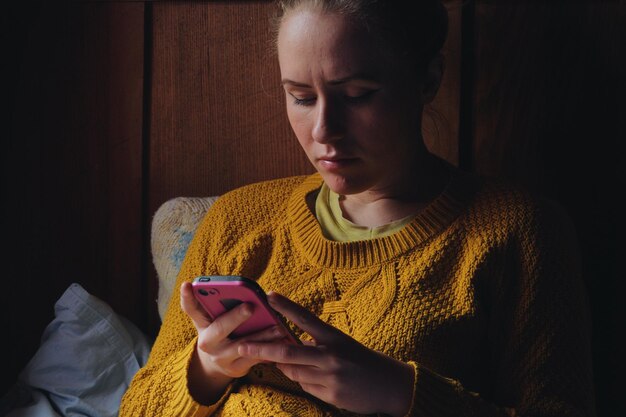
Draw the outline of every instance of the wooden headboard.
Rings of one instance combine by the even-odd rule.
[[[269,22],[273,6],[271,1],[140,2],[122,1],[78,1],[70,2],[10,2],[8,9],[7,75],[10,110],[4,128],[8,141],[3,150],[3,195],[5,199],[2,229],[7,243],[2,300],[3,339],[11,361],[1,373],[3,392],[36,349],[43,327],[53,318],[53,303],[71,282],[77,282],[154,336],[158,328],[156,277],[149,250],[150,219],[161,203],[175,196],[214,196],[241,185],[270,178],[313,172],[290,130],[286,117]],[[624,283],[617,271],[617,225],[624,220],[609,197],[623,188],[624,151],[617,144],[624,139],[623,75],[626,71],[624,3],[616,1],[538,2],[529,1],[449,0],[450,32],[445,48],[446,70],[442,88],[425,121],[425,136],[430,149],[456,165],[487,174],[504,175],[554,196],[569,210],[578,228],[591,301],[597,318],[626,315],[615,294],[624,294]],[[618,396],[610,396],[619,351],[613,342],[616,326],[595,327],[594,352],[599,385],[599,414],[619,409]]]

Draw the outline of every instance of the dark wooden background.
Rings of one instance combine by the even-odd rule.
[[[247,183],[287,175],[312,172],[287,123],[268,27],[271,1],[188,2],[66,1],[9,2],[2,15],[3,76],[2,179],[3,284],[0,290],[2,330],[1,393],[9,387],[37,347],[43,329],[54,316],[53,305],[70,283],[77,282],[152,335],[158,330],[155,271],[150,256],[150,221],[158,206],[173,196],[213,196]],[[454,163],[477,172],[506,176],[557,199],[570,213],[580,236],[585,276],[594,319],[593,342],[599,416],[624,415],[623,388],[623,344],[618,343],[625,329],[624,274],[617,257],[623,255],[625,139],[626,5],[624,1],[527,1],[451,0],[446,76],[440,94],[428,113],[425,128],[430,149]]]

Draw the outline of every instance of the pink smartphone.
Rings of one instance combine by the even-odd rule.
[[[192,283],[194,296],[213,320],[225,312],[244,302],[253,304],[253,315],[232,332],[229,337],[236,338],[265,329],[274,325],[278,325],[284,328],[287,340],[292,343],[301,344],[300,340],[293,334],[282,316],[269,305],[264,290],[253,280],[240,276],[225,276],[211,275],[196,277]]]

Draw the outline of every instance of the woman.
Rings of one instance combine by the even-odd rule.
[[[447,33],[446,9],[436,0],[410,3],[419,10],[409,13],[408,3],[387,1],[282,0],[277,37],[277,50],[289,121],[317,174],[258,183],[227,193],[212,207],[195,236],[179,274],[180,303],[171,303],[148,364],[136,375],[122,403],[121,415],[184,415],[255,416],[372,414],[426,416],[594,415],[586,302],[569,225],[555,207],[505,184],[481,179],[454,168],[428,152],[421,136],[421,114],[438,89],[443,67],[440,51]],[[212,322],[194,300],[190,283],[197,275],[246,275],[270,292],[270,304],[290,321],[304,345],[285,344],[281,330],[274,327],[236,340],[227,336],[250,316],[250,305],[242,304]]]

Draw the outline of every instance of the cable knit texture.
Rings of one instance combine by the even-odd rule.
[[[194,235],[183,264],[160,332],[147,365],[138,372],[122,402],[120,416],[335,416],[351,414],[312,398],[270,364],[254,366],[247,376],[236,381],[215,405],[198,405],[187,389],[188,366],[196,341],[195,329],[179,307],[179,284],[205,274],[243,275],[257,280],[266,291],[274,290],[307,307],[325,321],[347,333],[366,346],[414,365],[416,372],[410,416],[595,416],[590,359],[588,308],[576,252],[576,240],[566,217],[552,204],[498,182],[481,180],[456,169],[446,189],[408,225],[392,236],[353,243],[326,240],[304,197],[321,186],[322,180],[318,174],[268,181],[246,186],[223,195],[211,207]],[[293,328],[303,340],[309,336]],[[374,386],[386,381],[371,381]]]

